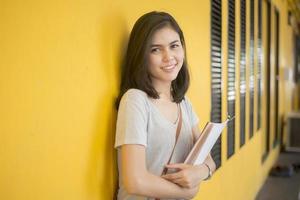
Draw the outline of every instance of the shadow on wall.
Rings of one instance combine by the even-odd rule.
[[[94,136],[92,138],[88,170],[87,175],[87,189],[89,194],[91,194],[91,199],[116,199],[116,194],[118,181],[117,164],[117,155],[114,146],[116,125],[117,113],[115,103],[119,90],[119,86],[121,78],[121,68],[129,36],[127,28],[127,24],[124,16],[120,16],[120,14],[108,13],[100,26],[100,52],[109,52],[104,55],[100,55],[100,63],[103,64],[100,71],[109,77],[108,82],[105,88],[102,88],[100,99],[99,97],[98,109],[96,117],[95,127],[93,131]]]

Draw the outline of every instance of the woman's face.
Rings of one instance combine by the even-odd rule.
[[[150,45],[150,49],[148,55],[148,67],[150,74],[151,79],[153,84],[166,83],[172,84],[170,83],[175,80],[183,64],[184,58],[184,50],[180,40],[179,34],[175,31],[170,26],[166,26],[156,31],[153,36]]]

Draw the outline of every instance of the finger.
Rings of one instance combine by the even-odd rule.
[[[183,179],[181,178],[179,178],[172,181],[172,182],[180,186],[185,188],[189,188],[189,186],[187,182]]]
[[[188,167],[189,165],[182,163],[176,163],[174,164],[170,164],[166,165],[167,168],[178,169],[184,169]]]
[[[171,174],[164,175],[161,177],[169,180],[173,180],[176,179],[181,178],[181,175],[178,173],[175,173]]]
[[[188,183],[184,181],[180,180],[176,180],[176,182],[177,183],[175,183],[175,181],[172,183],[174,183],[176,184],[179,185],[181,187],[190,189],[195,187],[198,185],[193,185],[190,183]]]
[[[182,176],[181,176],[177,178],[173,178],[165,179],[176,184],[180,185],[181,187],[188,188],[192,188],[198,185],[200,183],[190,180],[189,182],[186,177]]]

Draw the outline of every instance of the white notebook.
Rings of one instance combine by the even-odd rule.
[[[187,157],[184,163],[187,164],[197,165],[203,163],[210,152],[213,146],[214,145],[221,134],[223,130],[227,125],[227,124],[232,118],[231,118],[222,123],[218,123],[208,122],[202,131],[200,136],[194,145],[191,151]]]

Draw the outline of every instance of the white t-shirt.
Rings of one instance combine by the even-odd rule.
[[[166,165],[173,149],[175,142],[177,123],[175,124],[166,119],[158,109],[151,101],[145,92],[137,89],[129,89],[123,96],[120,102],[118,113],[116,131],[115,146],[118,150],[118,162],[120,167],[119,147],[124,144],[137,144],[145,146],[146,158],[146,166],[148,171],[153,174],[160,176],[163,170],[165,163]],[[192,127],[196,126],[199,120],[192,108],[191,104],[186,97],[180,103],[182,114],[182,125],[181,130],[172,158],[170,163],[182,163],[185,159],[193,146],[193,140]],[[124,188],[120,169],[119,170],[119,181],[118,200],[128,200],[153,199],[151,198],[129,195]]]

